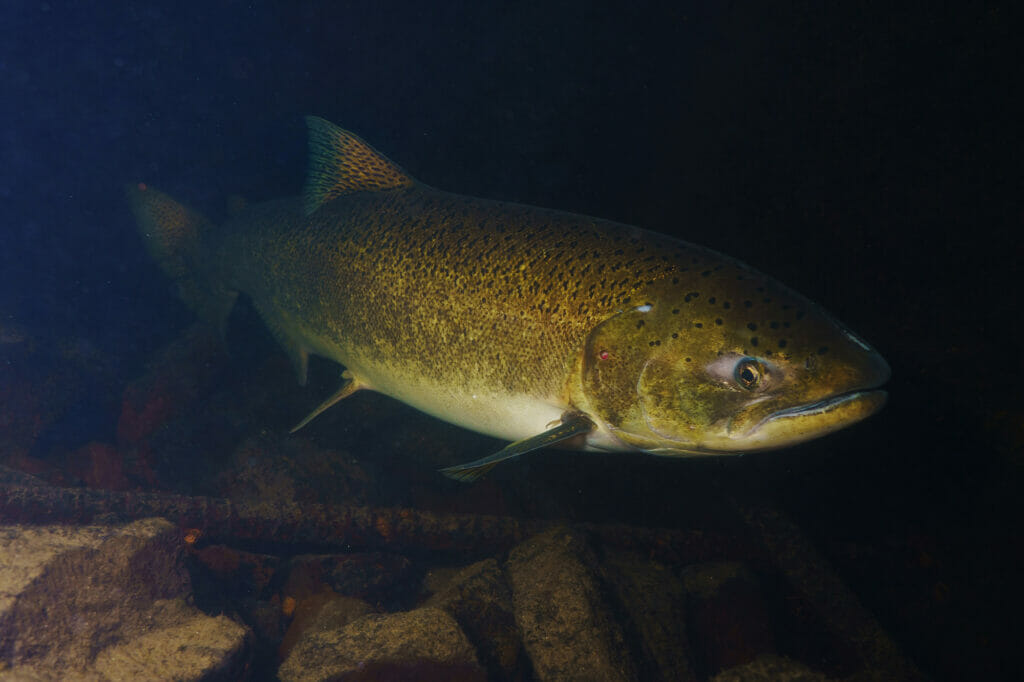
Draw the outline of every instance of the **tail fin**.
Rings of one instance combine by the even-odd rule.
[[[177,202],[165,194],[142,183],[127,186],[127,194],[141,234],[150,254],[165,273],[177,283],[179,296],[202,320],[216,329],[223,339],[227,318],[238,293],[228,289],[218,282],[202,265],[200,254],[200,234],[212,229],[212,225],[205,217]]]

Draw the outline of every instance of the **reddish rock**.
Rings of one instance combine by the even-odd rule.
[[[411,591],[416,583],[411,579],[412,563],[404,556],[382,552],[320,555],[302,555],[292,558],[287,580],[282,591],[284,597],[291,597],[298,600],[329,588],[335,593],[367,600],[374,603],[384,600],[399,601],[403,591]]]
[[[68,455],[67,466],[70,473],[85,483],[88,487],[111,490],[129,490],[132,486],[125,472],[121,453],[112,446],[104,443],[93,442]]]
[[[228,596],[239,596],[262,595],[277,572],[281,560],[275,556],[252,553],[221,545],[212,545],[192,551],[192,556],[218,580],[230,586]]]
[[[223,357],[220,342],[204,327],[196,325],[177,340],[162,349],[150,366],[146,374],[128,385],[124,392],[121,412],[117,428],[117,440],[120,445],[134,445],[142,441],[173,418],[182,414],[215,387],[219,373],[213,370],[211,359]]]

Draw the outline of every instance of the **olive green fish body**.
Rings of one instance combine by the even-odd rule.
[[[153,255],[182,286],[183,298],[209,320],[222,319],[239,291],[247,294],[291,357],[303,382],[309,353],[345,364],[351,384],[339,397],[361,387],[380,391],[445,420],[502,438],[544,444],[561,438],[576,447],[678,454],[736,452],[778,447],[827,433],[878,410],[885,394],[870,389],[885,381],[889,369],[877,353],[808,300],[737,261],[707,249],[627,225],[558,211],[450,194],[417,183],[359,139],[318,119],[311,119],[313,159],[306,196],[253,205],[217,228],[151,189],[133,191],[136,213]],[[561,421],[551,437],[531,440]]]
[[[345,365],[364,386],[380,390],[435,415],[499,436],[517,440],[530,434],[494,402],[533,403],[544,418],[533,430],[569,409],[569,377],[588,332],[616,311],[659,296],[699,263],[715,268],[710,252],[625,225],[540,208],[464,197],[417,186],[384,191],[359,193],[339,198],[307,217],[298,201],[281,201],[252,207],[225,225],[211,249],[229,287],[247,293],[287,347],[328,357]],[[478,410],[472,408],[474,400],[489,403]]]

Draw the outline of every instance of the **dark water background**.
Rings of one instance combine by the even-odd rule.
[[[881,415],[840,435],[783,453],[712,465],[636,459],[562,464],[583,499],[588,485],[604,495],[583,505],[597,516],[635,520],[667,526],[686,503],[667,494],[640,503],[637,483],[616,488],[609,480],[657,478],[665,487],[720,466],[722,478],[753,476],[804,528],[912,658],[935,679],[1004,679],[1019,671],[1020,528],[1018,524],[1024,428],[1021,304],[1020,50],[1008,3],[812,3],[790,2],[436,2],[34,2],[7,0],[0,10],[0,316],[37,334],[71,340],[111,368],[69,398],[71,409],[41,437],[48,449],[112,439],[121,387],[192,320],[142,249],[121,194],[121,184],[142,179],[219,217],[232,193],[256,200],[299,191],[304,171],[304,113],[320,115],[360,134],[424,182],[450,191],[554,207],[633,223],[707,245],[746,261],[817,300],[878,347],[894,367],[890,404]]]

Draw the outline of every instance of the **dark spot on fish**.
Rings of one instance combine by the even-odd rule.
[[[649,344],[649,346],[653,347],[655,344],[655,342],[654,341],[650,341]]]
[[[757,329],[757,324],[752,322],[751,322],[747,324],[747,328],[752,331],[756,331]]]
[[[764,288],[763,286],[759,286],[755,288],[758,293],[763,293],[765,289]]]
[[[783,327],[787,329],[791,326],[790,322],[786,321],[787,322],[783,322]]]
[[[672,333],[671,338],[675,339],[678,338],[678,333],[674,333],[676,332]]]
[[[717,318],[715,319],[715,323],[717,326],[721,326],[723,323],[723,322],[722,318]]]
[[[780,324],[776,321],[771,321],[769,325],[771,329],[778,329]]]
[[[686,357],[685,360],[686,362],[690,362],[693,360],[689,357]]]
[[[676,308],[672,310],[672,314],[677,314],[681,311],[677,308]]]
[[[772,300],[772,299],[766,297],[762,299],[762,302],[766,304],[770,304]]]
[[[725,301],[724,303],[723,301],[723,309],[725,309],[727,310],[731,308],[731,304],[729,301]]]
[[[756,337],[751,337],[750,341],[752,346],[758,346],[758,337],[754,336]]]
[[[752,301],[749,300],[745,300],[744,303],[744,307],[749,309],[750,308],[751,308],[753,304]]]
[[[786,339],[780,339],[778,342],[778,347],[780,348],[784,348],[786,347],[788,343]]]
[[[708,277],[711,275],[711,271],[710,270],[706,270],[701,273],[702,278],[703,277]]]
[[[699,322],[695,322],[694,325],[697,328],[702,328],[703,326],[703,324]]]
[[[636,324],[636,328],[641,328],[645,325],[645,321],[643,320],[638,320]]]
[[[693,299],[699,297],[699,293],[697,292],[689,292],[684,298],[684,302],[689,302]]]
[[[678,277],[674,277],[672,280],[672,284],[677,284],[679,283],[679,279]]]
[[[818,356],[819,355],[823,355],[827,353],[829,349],[827,346],[822,346],[817,349]]]
[[[716,303],[716,297],[711,297],[708,299],[708,303],[713,305],[714,304]]]
[[[623,255],[624,251],[621,249],[616,249],[614,253],[614,255]]]

